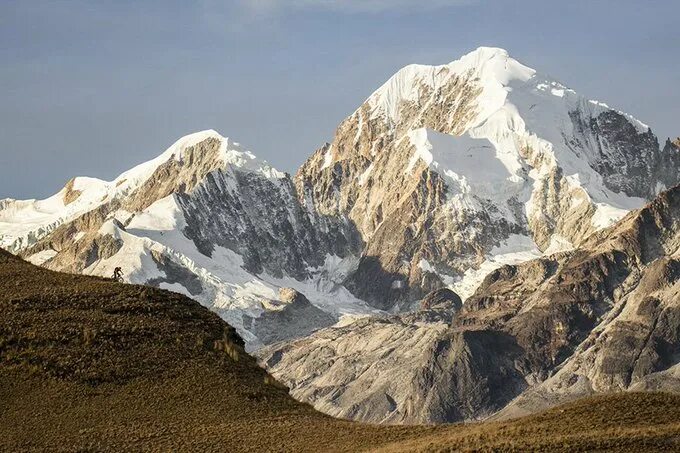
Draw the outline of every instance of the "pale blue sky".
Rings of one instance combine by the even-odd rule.
[[[235,139],[282,170],[291,172],[322,143],[331,139],[336,125],[396,70],[409,63],[443,64],[481,45],[504,47],[521,62],[555,77],[581,93],[635,115],[661,136],[680,135],[680,2],[612,0],[569,1],[531,0],[362,0],[104,1],[56,1],[0,0],[0,197],[43,197],[59,190],[72,175],[87,175],[110,179],[133,165],[157,156],[180,135],[211,128]]]

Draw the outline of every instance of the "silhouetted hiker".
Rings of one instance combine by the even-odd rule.
[[[123,275],[121,267],[117,267],[114,269],[113,278],[114,280],[118,282],[122,282],[123,280]]]

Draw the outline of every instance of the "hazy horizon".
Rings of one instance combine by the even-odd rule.
[[[0,154],[0,198],[43,198],[57,192],[72,176],[91,176],[110,180],[130,167],[157,156],[180,136],[210,128],[237,141],[278,168],[292,173],[319,146],[332,139],[335,127],[398,69],[410,63],[445,64],[480,46],[502,47],[523,63],[561,81],[578,92],[633,115],[650,126],[660,139],[680,135],[680,92],[678,88],[680,31],[675,23],[680,7],[666,2],[613,1],[560,3],[534,0],[509,3],[498,0],[436,0],[423,3],[409,0],[321,0],[241,0],[226,3],[206,0],[190,5],[178,1],[158,2],[8,1],[0,5],[1,70],[0,135],[4,148]]]

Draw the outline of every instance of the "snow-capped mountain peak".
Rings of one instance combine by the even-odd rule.
[[[478,101],[479,112],[478,116],[482,118],[486,117],[503,105],[511,83],[524,83],[533,77],[536,71],[523,65],[509,56],[506,50],[498,48],[480,47],[474,51],[446,65],[434,66],[412,64],[402,68],[381,87],[369,97],[368,101],[376,111],[385,113],[395,125],[399,120],[400,104],[404,102],[415,102],[425,94],[424,90],[436,91],[450,82],[452,78],[463,77],[476,80],[483,89]]]
[[[285,175],[235,142],[213,130],[205,130],[182,137],[156,157],[124,172],[110,182],[88,177],[73,177],[60,192],[44,200],[0,200],[0,226],[2,230],[2,247],[16,251],[31,245],[61,225],[114,200],[123,200],[138,191],[156,175],[165,172],[162,176],[166,187],[184,185],[185,189],[190,188],[211,172],[220,169],[227,171],[231,168],[239,171],[254,172],[273,180],[283,179]],[[176,167],[172,172],[158,169]]]
[[[147,180],[159,166],[172,159],[182,164],[187,156],[187,150],[193,150],[199,144],[207,140],[214,140],[220,143],[215,155],[226,165],[232,165],[239,168],[258,172],[273,177],[283,177],[284,173],[278,171],[272,167],[265,161],[258,159],[255,155],[227,137],[220,135],[217,131],[210,129],[183,136],[157,157],[139,165],[125,172],[113,181],[117,185],[125,182],[138,184]],[[199,149],[201,153],[216,152],[213,148],[209,149]]]
[[[617,221],[630,210],[638,208],[664,188],[674,185],[680,177],[680,157],[660,147],[657,139],[641,121],[580,95],[565,85],[517,61],[503,49],[482,47],[448,64],[438,66],[408,65],[396,73],[338,127],[334,141],[309,159],[298,173],[298,187],[319,212],[347,216],[355,223],[371,254],[365,256],[352,284],[357,294],[380,305],[403,298],[412,300],[441,285],[452,286],[466,296],[474,286],[466,277],[485,267],[489,260],[499,266],[498,250],[507,250],[513,260],[573,247],[590,234]],[[375,272],[387,276],[379,286],[374,283]],[[427,271],[417,264],[424,261],[430,264]]]

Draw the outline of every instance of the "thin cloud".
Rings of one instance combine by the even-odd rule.
[[[478,3],[479,0],[366,0],[241,0],[243,5],[252,11],[262,14],[267,13],[294,10],[327,10],[350,13],[372,13],[425,10],[430,11],[443,8],[462,6]]]

